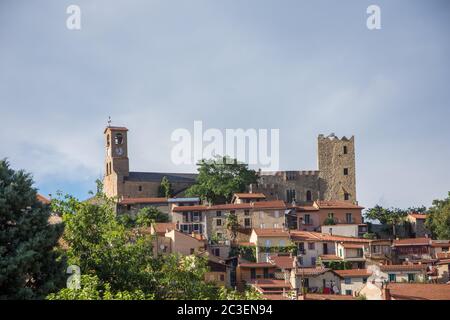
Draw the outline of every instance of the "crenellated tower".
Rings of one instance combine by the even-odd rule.
[[[355,156],[354,135],[349,139],[344,136],[340,139],[333,134],[326,137],[322,134],[318,136],[318,168],[320,173],[321,183],[321,191],[323,200],[341,200],[357,203],[356,190]]]

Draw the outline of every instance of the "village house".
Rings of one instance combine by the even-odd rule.
[[[243,289],[249,284],[255,282],[255,280],[268,279],[273,279],[275,278],[274,274],[277,268],[274,264],[267,262],[243,262],[239,261],[236,270],[236,284],[239,289]]]
[[[303,231],[319,231],[326,230],[327,233],[339,235],[360,237],[367,232],[367,225],[363,223],[362,215],[361,212],[364,207],[345,201],[331,201],[316,200],[309,206],[296,206],[297,218],[297,229]],[[325,228],[321,230],[321,226],[330,226],[331,230]]]
[[[380,266],[380,270],[388,275],[388,282],[424,282],[426,279],[427,265],[419,264],[404,264],[402,265],[384,265]]]
[[[272,228],[264,229],[257,228],[253,229],[250,237],[249,242],[255,245],[256,249],[256,262],[267,262],[269,257],[269,256],[280,253],[285,253],[289,247],[292,247],[290,240],[289,232],[284,229],[276,229]]]
[[[349,295],[356,296],[366,283],[371,273],[368,269],[349,269],[347,270],[334,270],[334,273],[338,275],[340,279],[339,284],[340,282],[340,290],[341,294],[345,295]]]
[[[409,213],[406,217],[406,219],[409,230],[407,230],[411,238],[422,238],[430,235],[430,231],[425,227],[426,214],[416,213]]]
[[[249,192],[251,193],[235,193],[233,196],[231,203],[240,204],[244,203],[248,203],[262,201],[266,200],[266,198],[265,194],[261,193],[255,193]]]
[[[364,288],[359,292],[362,294],[369,300],[450,300],[450,285],[446,284],[413,283],[388,283],[385,285],[375,285],[369,282],[368,282]]]
[[[431,258],[431,238],[414,238],[400,239],[394,240],[392,246],[393,254],[395,258],[395,263],[401,263],[405,262],[420,263],[426,261],[430,262]]]
[[[320,293],[327,294],[337,294],[339,291],[339,285],[340,280],[338,276],[334,273],[332,269],[328,268],[320,267],[314,267],[300,268],[291,269],[291,283],[294,288],[300,288],[300,292]]]

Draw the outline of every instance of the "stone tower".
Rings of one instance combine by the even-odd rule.
[[[116,127],[108,126],[104,131],[106,153],[105,160],[104,189],[105,194],[110,197],[114,197],[122,195],[124,191],[124,181],[129,175],[129,164],[127,142],[127,133],[128,129],[124,127]]]
[[[356,190],[355,159],[354,136],[349,139],[344,136],[340,139],[333,134],[326,137],[322,134],[318,136],[318,168],[320,173],[321,187],[320,186],[323,200],[341,200],[357,203]]]

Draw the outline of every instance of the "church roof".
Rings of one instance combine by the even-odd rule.
[[[130,172],[128,177],[126,177],[126,180],[133,181],[145,181],[160,182],[164,176],[172,183],[177,182],[181,182],[192,183],[196,180],[197,174],[189,173],[172,173],[150,172]]]

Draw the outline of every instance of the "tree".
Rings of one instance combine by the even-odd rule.
[[[226,227],[230,234],[231,238],[231,240],[234,242],[236,240],[239,227],[238,217],[237,217],[236,213],[232,212],[231,212],[227,215],[226,222]]]
[[[372,220],[378,220],[382,224],[387,224],[392,226],[392,233],[395,239],[396,235],[396,227],[400,222],[404,220],[407,215],[407,211],[401,209],[395,208],[387,209],[378,205],[373,208],[368,209],[365,213],[365,217]]]
[[[94,203],[82,202],[69,195],[63,196],[59,192],[57,197],[52,202],[55,211],[62,213],[65,229],[63,237],[68,246],[67,252],[69,263],[80,267],[82,274],[96,275],[102,283],[110,283],[112,292],[141,290],[147,293],[151,293],[157,282],[147,270],[151,269],[154,262],[152,255],[152,241],[149,236],[137,235],[126,229],[124,225],[118,222],[114,208],[114,202],[103,195],[95,196],[102,198]]]
[[[77,289],[67,288],[62,289],[56,293],[49,294],[47,297],[48,300],[154,300],[154,294],[146,294],[141,290],[112,292],[110,283],[103,283],[94,275],[81,275],[81,288]]]
[[[37,200],[37,192],[33,185],[32,175],[23,171],[14,171],[6,160],[0,160],[0,299],[31,299],[42,298],[48,293],[58,288],[65,280],[65,268],[63,256],[55,248],[62,232],[63,226],[59,224],[51,226],[48,222],[51,213],[49,206],[41,203]]]
[[[210,161],[202,160],[198,165],[198,174],[196,183],[185,192],[189,196],[198,196],[204,200],[214,204],[230,202],[234,193],[239,192],[244,192],[249,185],[257,183],[258,179],[257,173],[253,170],[249,170],[247,164],[242,163],[238,163],[236,159],[231,159],[227,157],[216,157],[215,159]]]
[[[154,207],[145,207],[140,210],[137,215],[136,220],[136,224],[141,227],[147,227],[156,222],[166,222],[170,219],[169,218],[167,214],[161,212],[161,211]]]
[[[450,239],[450,191],[447,198],[443,200],[434,200],[428,212],[425,224],[428,229],[432,232],[432,235],[438,239]]]
[[[173,195],[173,191],[172,186],[167,177],[165,176],[164,176],[161,181],[158,191],[159,197],[164,197],[168,198],[172,196]]]

